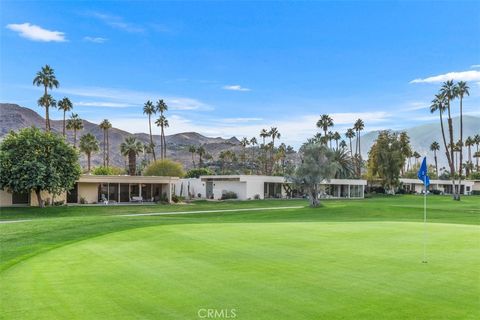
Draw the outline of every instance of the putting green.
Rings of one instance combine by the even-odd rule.
[[[407,319],[480,319],[479,227],[454,224],[429,224],[428,264],[422,264],[423,225],[419,223],[392,222],[300,222],[296,223],[266,223],[198,224],[148,227],[119,232],[67,245],[30,258],[0,273],[0,317],[27,319],[200,319],[208,314],[202,309],[215,309],[226,317],[241,319]]]

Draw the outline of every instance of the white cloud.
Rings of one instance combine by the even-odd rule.
[[[98,19],[103,22],[107,25],[113,28],[125,31],[131,33],[140,33],[146,31],[141,27],[131,23],[125,22],[122,17],[106,14],[97,12],[93,12],[88,15]]]
[[[93,37],[87,36],[83,38],[84,41],[96,43],[103,43],[108,40],[106,38],[98,37]]]
[[[264,120],[261,118],[225,118],[220,120],[222,121],[222,122],[235,124],[236,123],[242,123],[255,121],[259,121]]]
[[[472,68],[480,68],[480,64],[475,64],[473,65],[469,66]]]
[[[451,72],[444,74],[442,74],[421,79],[422,78],[415,79],[409,82],[412,83],[439,83],[450,80],[460,81],[480,81],[480,71],[474,70],[467,71],[455,72]]]
[[[74,105],[81,106],[91,106],[98,107],[117,108],[123,108],[135,106],[135,105],[125,103],[111,102],[85,102],[81,101],[79,102],[74,102]]]
[[[155,102],[162,97],[171,110],[184,111],[188,110],[209,111],[213,110],[213,107],[196,99],[185,97],[168,96],[158,93],[137,91],[121,89],[98,87],[82,87],[78,88],[59,88],[58,92],[75,96],[96,99],[105,99],[110,101],[107,103],[125,104],[129,106],[142,106],[148,100]]]
[[[226,90],[237,91],[242,91],[246,92],[247,91],[251,91],[251,89],[243,87],[239,85],[227,85],[222,87],[222,89]]]
[[[47,30],[39,26],[28,23],[21,24],[9,24],[5,27],[13,31],[18,32],[20,36],[34,41],[49,42],[65,42],[66,40],[64,32]]]

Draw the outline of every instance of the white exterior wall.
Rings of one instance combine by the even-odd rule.
[[[245,200],[247,199],[246,194],[246,185],[248,185],[244,182],[236,181],[214,181],[213,184],[213,191],[214,199],[221,199],[222,195],[226,191],[234,192],[236,193],[239,200]]]
[[[188,185],[190,182],[190,193],[194,195],[194,198],[198,198],[198,194],[200,193],[201,197],[199,198],[205,199],[206,197],[206,183],[201,181],[200,178],[190,178],[186,179],[179,179],[179,180],[175,182],[175,194],[178,196],[182,196],[186,198],[188,198]],[[183,185],[183,191],[182,195],[180,195],[180,191],[182,190],[182,183]]]

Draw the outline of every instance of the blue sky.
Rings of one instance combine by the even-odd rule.
[[[320,114],[330,113],[337,125],[335,129],[342,133],[359,117],[365,120],[367,131],[383,128],[402,128],[437,120],[427,110],[430,101],[444,78],[467,79],[472,91],[464,106],[466,114],[479,115],[480,87],[480,3],[476,2],[258,2],[215,2],[39,1],[2,1],[0,11],[1,27],[0,36],[1,42],[0,101],[15,103],[43,112],[35,103],[43,91],[31,85],[35,73],[45,64],[51,64],[62,86],[52,93],[57,100],[67,95],[74,103],[74,109],[82,118],[96,122],[106,117],[117,127],[134,132],[147,132],[148,124],[140,109],[146,100],[165,99],[170,107],[168,115],[171,126],[166,133],[194,131],[211,136],[256,136],[263,127],[277,126],[282,134],[282,141],[296,146],[316,132],[315,123]],[[60,118],[60,112],[53,112],[53,118]]]

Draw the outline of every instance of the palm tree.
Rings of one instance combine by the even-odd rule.
[[[242,157],[243,155],[243,161],[244,169],[246,169],[246,149],[247,147],[250,143],[249,139],[245,137],[244,136],[240,142],[240,146],[241,144],[243,152]]]
[[[338,151],[339,145],[339,141],[341,138],[341,137],[340,133],[336,131],[336,132],[333,133],[333,140],[337,141],[336,142],[336,148]]]
[[[264,152],[264,164],[263,168],[265,174],[266,173],[268,164],[267,163],[267,148],[265,142],[266,137],[268,137],[270,136],[270,132],[265,129],[262,129],[260,133],[260,136],[263,140],[263,144],[262,142],[261,148],[263,148]]]
[[[400,145],[401,151],[402,156],[403,154],[404,159],[409,159],[412,152],[410,144],[410,139],[408,135],[405,131],[402,131],[398,137]],[[409,169],[409,161],[408,163],[404,163],[401,170],[402,176],[404,173],[404,169],[406,165],[407,167],[407,172]]]
[[[459,184],[458,189],[461,188],[462,174],[463,169],[462,165],[463,161],[463,99],[465,95],[469,95],[469,88],[466,82],[460,80],[454,88],[455,97],[459,97],[460,115],[460,128],[459,155],[459,165],[458,169],[459,175]],[[460,200],[460,190],[458,192],[458,200]]]
[[[109,134],[108,132],[111,127],[112,129],[112,126],[108,119],[104,119],[100,124],[99,126],[103,131],[103,166],[109,167]]]
[[[364,123],[362,119],[357,119],[357,120],[354,124],[354,128],[356,132],[357,137],[356,144],[356,150],[358,149],[358,153],[356,152],[358,164],[357,169],[357,175],[360,176],[361,174],[362,157],[361,154],[361,132],[364,128]]]
[[[69,130],[73,130],[74,134],[74,148],[76,148],[77,135],[77,131],[83,129],[83,120],[78,117],[78,114],[72,114],[70,118],[70,119],[67,120],[66,129]]]
[[[331,131],[330,130],[327,134],[328,139],[329,143],[329,146],[331,150],[332,148],[333,132]]]
[[[469,162],[473,163],[472,162],[472,157],[471,148],[475,143],[474,138],[473,138],[470,136],[468,136],[465,142],[465,145],[468,149],[468,156]]]
[[[136,173],[136,158],[139,153],[142,152],[143,148],[143,144],[139,141],[133,136],[128,136],[130,137],[126,137],[124,142],[122,142],[120,146],[120,150],[122,155],[128,157],[128,163],[129,175],[135,175]]]
[[[90,133],[86,133],[88,134],[83,135],[80,139],[79,147],[80,151],[85,153],[87,157],[88,169],[87,173],[90,173],[91,169],[91,154],[98,151],[99,150],[99,146],[98,141],[94,135]]]
[[[474,137],[474,139],[476,146],[476,152],[478,155],[479,150],[480,140],[480,134],[476,134]],[[480,171],[479,161],[479,157],[477,156],[476,158],[476,162],[477,172]]]
[[[269,132],[270,137],[271,136],[273,145],[274,147],[275,140],[276,138],[280,139],[281,135],[277,128],[275,127],[271,127],[270,131]]]
[[[448,126],[450,142],[449,145],[451,146],[450,151],[451,162],[450,163],[450,174],[452,181],[454,194],[453,195],[454,200],[459,200],[459,191],[455,183],[455,171],[454,154],[455,144],[453,138],[453,123],[451,115],[451,102],[456,96],[456,91],[455,86],[453,80],[448,81],[444,82],[440,90],[441,94],[445,99],[445,104],[447,109],[448,115]],[[449,150],[447,145],[447,152]]]
[[[345,140],[341,140],[340,144],[339,145],[341,149],[343,149],[347,148],[347,144]]]
[[[52,108],[56,107],[56,102],[50,94],[46,94],[42,96],[37,102],[38,105],[45,108],[46,112],[46,122],[46,131],[50,131],[49,111],[49,108],[52,107]]]
[[[252,137],[250,140],[250,144],[252,145],[251,151],[252,149],[252,163],[255,164],[255,146],[259,144],[258,143],[256,137]]]
[[[352,143],[352,139],[356,136],[355,132],[353,128],[349,128],[345,134],[345,135],[349,140],[350,150],[350,154],[352,158],[353,156]]]
[[[444,144],[446,157],[450,167],[451,167],[451,162],[452,160],[448,151],[447,142],[446,140],[444,127],[443,122],[443,118],[442,116],[446,109],[445,104],[445,99],[443,95],[439,93],[440,94],[436,94],[434,100],[432,100],[432,103],[430,107],[430,112],[433,113],[437,111],[439,111],[441,129],[443,142]]]
[[[66,97],[65,97],[59,101],[58,104],[58,109],[63,111],[63,134],[64,138],[66,134],[66,112],[68,112],[72,110],[73,109],[73,105],[71,101]]]
[[[161,100],[158,100],[156,105],[156,109],[160,114],[160,116],[158,120],[157,118],[156,124],[161,127],[161,157],[162,159],[166,158],[166,140],[164,130],[166,127],[170,127],[168,121],[164,115],[164,111],[165,113],[168,109],[168,108],[167,104],[162,100],[164,99],[159,99]]]
[[[260,133],[260,137],[263,139],[263,143],[261,144],[265,145],[265,138],[269,136],[270,136],[269,130],[268,132],[266,129],[262,129]]]
[[[413,152],[413,156],[415,159],[415,165],[418,166],[418,161],[421,156],[417,151],[415,151]]]
[[[337,163],[338,167],[337,173],[335,174],[335,178],[340,179],[346,179],[353,178],[355,174],[355,168],[354,163],[352,158],[349,154],[347,150],[343,149],[338,149],[334,151],[334,161]]]
[[[188,150],[191,154],[193,166],[195,169],[195,161],[194,156],[197,150],[195,146],[194,145],[190,145]]]
[[[203,163],[203,159],[202,158],[206,153],[206,151],[204,147],[203,146],[199,146],[197,149],[197,153],[199,156],[199,167],[202,167]]]
[[[56,78],[55,74],[54,69],[49,66],[50,65],[46,65],[39,70],[33,80],[33,85],[40,86],[44,86],[44,96],[47,96],[48,92],[47,89],[53,89],[53,87],[58,88],[60,82]],[[50,123],[48,106],[46,106],[46,114],[45,118],[46,122],[46,131],[50,131]]]
[[[319,120],[318,120],[316,124],[318,128],[321,128],[324,132],[324,136],[327,136],[327,129],[328,131],[329,127],[333,127],[334,124],[332,119],[328,114],[324,114],[322,115],[321,115]]]
[[[438,167],[437,156],[436,152],[440,150],[440,146],[438,142],[434,141],[430,146],[430,150],[434,152],[434,155],[435,167],[437,178],[438,176]]]
[[[143,114],[144,114],[148,115],[149,129],[150,144],[152,148],[152,153],[154,161],[156,161],[156,157],[153,140],[151,122],[151,116],[156,113],[156,109],[157,110],[153,103],[149,100],[144,104],[143,110]]]

